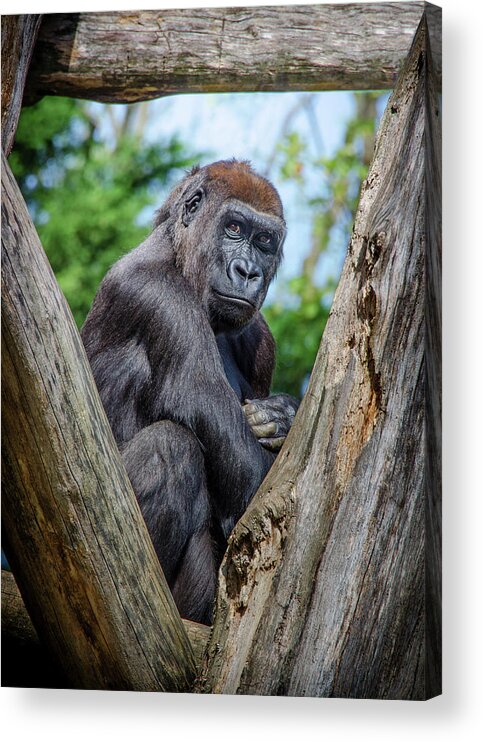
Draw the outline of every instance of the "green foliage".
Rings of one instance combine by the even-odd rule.
[[[79,326],[83,323],[99,283],[111,265],[124,253],[142,241],[149,231],[149,225],[142,218],[144,209],[159,200],[160,191],[180,170],[194,163],[176,137],[162,144],[148,145],[128,129],[117,136],[111,147],[99,138],[96,121],[90,117],[86,104],[74,100],[58,98],[45,98],[34,107],[23,109],[10,162],[34,220],[42,243]]]
[[[299,398],[304,390],[312,369],[320,342],[320,339],[328,317],[334,284],[328,280],[323,287],[314,286],[303,274],[287,282],[279,298],[264,309],[263,313],[274,335],[277,345],[277,362],[273,382],[273,391],[288,393]]]
[[[274,381],[274,389],[301,396],[311,371],[325,326],[342,263],[343,251],[347,246],[360,191],[361,182],[366,175],[372,154],[377,121],[376,106],[380,93],[355,93],[354,98],[356,112],[348,122],[342,143],[332,155],[311,156],[309,142],[297,132],[289,130],[278,145],[278,165],[282,178],[296,182],[306,205],[311,209],[312,229],[312,241],[304,260],[301,275],[279,287],[279,298],[264,310],[277,344],[277,365]],[[331,257],[338,269],[320,278],[319,264],[321,256]],[[299,110],[310,109],[310,97]],[[312,131],[316,140],[321,141],[319,132]],[[314,128],[314,115],[309,118]],[[336,261],[332,253],[339,253]]]
[[[303,158],[306,147],[305,143],[301,138],[297,132],[289,132],[284,139],[279,143],[278,148],[283,158],[280,167],[280,172],[283,179],[288,180],[292,179],[302,183],[303,163]]]

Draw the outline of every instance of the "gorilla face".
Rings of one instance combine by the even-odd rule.
[[[211,274],[209,278],[208,311],[212,328],[218,332],[238,329],[249,323],[256,311],[261,307],[281,259],[285,230],[282,220],[274,216],[260,213],[244,203],[231,199],[223,205],[218,214],[217,226],[214,236],[216,259],[211,262]]]
[[[282,209],[278,194],[270,183],[257,175],[246,166],[233,163],[216,163],[189,176],[183,193],[178,195],[176,238],[178,262],[185,277],[198,293],[207,312],[211,326],[215,333],[239,330],[249,322],[260,308],[282,257],[282,249],[286,232]]]

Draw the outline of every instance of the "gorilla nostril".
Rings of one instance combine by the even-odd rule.
[[[261,271],[258,267],[254,266],[250,269],[248,276],[248,280],[261,279],[262,275]]]
[[[236,264],[235,266],[234,264],[234,269],[242,278],[246,278],[247,276],[247,272],[244,266],[240,264]]]
[[[228,274],[233,283],[239,283],[241,281],[245,284],[256,279],[260,280],[262,276],[262,272],[255,263],[240,258],[232,260],[228,268]]]

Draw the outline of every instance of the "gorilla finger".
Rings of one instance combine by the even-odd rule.
[[[242,406],[243,411],[247,418],[249,418],[253,416],[260,415],[260,412],[263,416],[264,412],[259,406],[258,406],[254,404],[248,404],[250,405],[246,405]]]
[[[250,400],[246,400],[244,404],[242,404],[242,408],[246,414],[251,414],[257,411],[258,409],[257,405]]]
[[[278,427],[275,422],[271,422],[271,423],[260,425],[251,426],[253,432],[257,438],[262,438],[275,437],[278,432]]]
[[[261,409],[257,409],[253,412],[249,412],[245,411],[246,416],[251,426],[270,422],[271,418],[267,411]]]
[[[259,443],[265,448],[274,452],[276,452],[280,450],[282,446],[286,439],[285,437],[281,437],[277,438],[260,438]]]

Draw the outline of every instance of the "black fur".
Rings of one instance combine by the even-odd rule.
[[[181,614],[193,620],[210,623],[216,582],[216,574],[230,531],[249,503],[273,461],[275,455],[261,445],[250,427],[241,405],[246,398],[267,398],[274,364],[274,341],[258,310],[281,259],[285,231],[280,201],[274,188],[243,163],[228,162],[196,170],[183,179],[157,215],[157,225],[146,241],[118,262],[103,280],[81,333],[96,383],[157,553]],[[264,242],[258,243],[259,235],[273,234],[269,252]],[[249,203],[238,200],[244,193],[251,193]],[[241,221],[240,237],[233,214]]]

